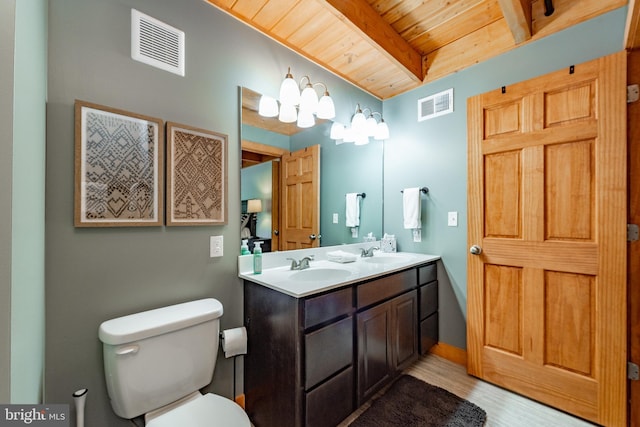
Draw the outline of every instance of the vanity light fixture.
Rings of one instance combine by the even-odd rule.
[[[374,111],[367,107],[361,108],[358,103],[357,105],[349,127],[346,127],[337,121],[333,123],[330,134],[330,138],[336,140],[336,144],[352,142],[356,145],[364,145],[370,142],[370,136],[377,140],[385,140],[389,138],[389,130],[388,126],[384,120],[381,113]],[[369,114],[367,118],[364,112],[368,110]],[[376,114],[380,117],[379,121],[375,118]]]
[[[278,117],[281,122],[290,123],[296,122],[298,126],[303,128],[312,127],[315,123],[315,116],[319,119],[333,119],[335,116],[335,107],[332,99],[328,91],[326,84],[319,82],[313,83],[308,76],[303,76],[299,84],[296,83],[289,67],[284,79],[281,85],[279,95],[279,107],[277,100],[264,94],[260,100],[258,112],[261,116],[268,117]],[[319,85],[323,87],[323,94],[319,99],[315,87]],[[307,80],[301,94],[300,90],[305,80]]]

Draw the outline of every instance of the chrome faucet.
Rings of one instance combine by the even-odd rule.
[[[371,247],[367,249],[361,248],[361,257],[373,257],[373,254],[374,250],[379,250],[379,247]]]
[[[287,260],[291,260],[292,261],[291,265],[290,270],[302,270],[307,269],[310,267],[309,262],[310,261],[314,259],[314,255],[310,255],[302,258],[301,260],[297,261],[294,259],[290,258],[286,258]]]

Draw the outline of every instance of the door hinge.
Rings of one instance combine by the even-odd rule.
[[[639,98],[640,100],[640,88],[638,84],[634,84],[632,85],[628,85],[627,88],[627,103],[637,102]]]
[[[640,380],[640,369],[638,365],[632,362],[628,362],[627,365],[627,369],[628,379],[636,381]]]
[[[639,239],[640,232],[639,230],[639,226],[636,224],[627,224],[627,239],[629,242],[638,241]]]

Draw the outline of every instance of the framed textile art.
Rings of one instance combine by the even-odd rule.
[[[179,124],[167,122],[167,183],[166,222],[167,226],[188,225],[219,225],[227,223],[227,178],[228,172],[227,135]]]
[[[76,227],[153,226],[163,225],[163,196],[162,192],[164,164],[164,144],[163,121],[158,119],[82,101],[76,99],[75,106],[75,198],[74,223]]]

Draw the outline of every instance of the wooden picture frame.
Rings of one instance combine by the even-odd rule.
[[[162,226],[164,209],[162,192],[164,175],[164,143],[163,120],[83,101],[75,100],[75,173],[74,226],[79,227]]]
[[[228,197],[227,193],[228,177],[228,139],[227,135],[172,122],[167,122],[167,153],[166,226],[222,225],[227,224]]]

